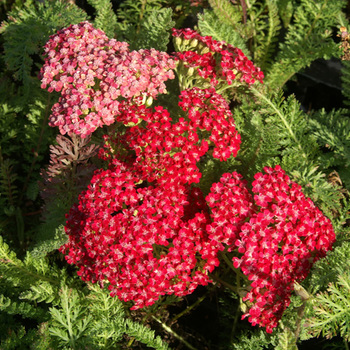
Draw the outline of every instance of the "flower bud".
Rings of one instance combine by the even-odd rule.
[[[192,39],[190,42],[190,47],[193,48],[194,48],[198,46],[198,40],[196,39]]]
[[[204,46],[199,52],[200,54],[204,54],[210,52],[210,49],[206,46]]]
[[[151,106],[153,102],[153,98],[151,97],[152,96],[148,97],[145,103],[146,107],[150,107]]]
[[[193,75],[194,73],[194,67],[190,67],[188,70],[187,74],[189,77]]]
[[[179,37],[175,37],[175,47],[176,45],[179,49],[181,47],[182,43],[182,39]]]

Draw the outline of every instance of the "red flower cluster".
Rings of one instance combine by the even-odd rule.
[[[136,152],[136,159],[134,164],[143,174],[149,182],[156,181],[163,184],[168,183],[174,184],[179,183],[185,184],[198,183],[200,179],[201,174],[196,164],[199,160],[208,150],[208,144],[205,139],[201,140],[198,136],[194,127],[187,121],[182,118],[177,123],[173,123],[168,111],[159,106],[155,108],[155,112],[152,114],[150,122],[144,127],[138,125],[128,129],[125,135],[128,146]]]
[[[252,84],[257,80],[262,83],[264,76],[260,68],[255,67],[253,63],[243,54],[242,50],[224,42],[219,42],[208,36],[202,37],[195,31],[191,29],[177,29],[173,28],[173,35],[175,38],[175,44],[184,51],[176,53],[178,59],[184,63],[187,68],[197,68],[198,75],[205,79],[209,79],[212,87],[215,87],[221,80],[225,81],[230,86],[235,79],[248,84]]]
[[[81,278],[86,281],[97,282],[102,286],[107,282],[112,296],[117,295],[121,300],[134,302],[133,310],[153,304],[161,295],[172,294],[183,296],[193,292],[198,285],[207,285],[210,281],[208,274],[218,264],[218,260],[212,252],[213,248],[208,239],[205,229],[209,216],[199,210],[194,215],[187,213],[188,192],[184,186],[176,185],[143,187],[138,185],[140,181],[139,174],[130,171],[121,163],[115,159],[109,169],[96,172],[87,191],[83,192],[80,196],[78,205],[74,205],[67,216],[66,232],[70,238],[69,242],[60,249],[66,256],[67,262],[78,265]]]
[[[117,159],[131,161],[131,168],[136,167],[145,179],[150,182],[156,181],[160,183],[179,183],[184,184],[199,183],[201,176],[197,164],[202,156],[212,149],[212,156],[222,161],[226,160],[231,156],[236,156],[240,146],[240,136],[235,128],[234,119],[227,103],[223,97],[216,93],[214,89],[204,89],[194,88],[181,92],[179,105],[187,113],[188,118],[179,118],[179,121],[174,123],[167,110],[159,106],[153,109],[135,105],[127,109],[117,118],[123,122],[139,124],[129,128],[115,140],[110,142],[116,147],[122,143],[125,147],[117,152],[110,150],[104,154],[105,159],[110,158],[112,153]],[[124,158],[125,149],[134,151],[135,157]],[[147,124],[137,122],[141,120]]]
[[[231,156],[236,157],[238,151],[240,147],[241,139],[235,127],[235,123],[227,102],[221,95],[217,94],[213,88],[207,89],[192,88],[181,92],[179,105],[184,111],[188,112],[188,116],[193,127],[199,129],[206,139],[208,139],[214,145],[213,152],[213,157],[225,162]]]
[[[160,93],[166,93],[165,81],[174,78],[175,61],[165,52],[160,52],[154,49],[149,50],[129,51],[127,42],[119,42],[114,39],[109,40],[102,30],[95,29],[88,21],[61,30],[50,38],[45,47],[47,58],[41,70],[42,82],[42,88],[49,86],[47,90],[62,92],[58,103],[53,106],[49,126],[58,126],[61,133],[76,134],[85,137],[93,132],[99,127],[114,123],[119,112],[120,98],[128,99],[129,104],[144,102],[148,98],[154,98]]]
[[[253,214],[249,215],[249,221],[243,224],[240,229],[239,238],[235,243],[243,257],[233,259],[235,268],[240,267],[251,282],[251,289],[244,298],[253,304],[249,310],[243,317],[248,316],[251,323],[266,327],[267,332],[272,332],[290,301],[290,296],[293,289],[294,282],[302,280],[307,276],[314,262],[325,255],[327,251],[331,249],[335,236],[331,223],[315,205],[310,199],[305,197],[300,186],[290,180],[280,166],[273,168],[263,168],[267,174],[257,173],[253,185],[254,199],[256,207]]]
[[[99,155],[108,165],[108,169],[96,171],[87,190],[81,193],[78,204],[73,206],[67,216],[66,231],[70,241],[60,248],[69,263],[77,265],[81,279],[102,285],[107,284],[111,294],[125,301],[134,301],[134,309],[152,305],[161,295],[172,294],[182,296],[192,293],[198,285],[206,285],[211,282],[208,273],[219,265],[218,252],[226,249],[242,255],[233,259],[234,266],[241,269],[251,282],[250,290],[244,298],[253,305],[245,315],[253,325],[258,324],[271,333],[289,302],[294,282],[305,278],[314,262],[330,250],[335,236],[330,222],[310,199],[305,198],[300,186],[292,182],[280,167],[265,168],[266,174],[256,174],[253,186],[254,199],[241,175],[235,172],[223,175],[218,183],[213,184],[207,198],[194,183],[199,183],[202,175],[197,165],[206,154],[223,161],[236,156],[241,142],[228,103],[215,89],[222,84],[231,85],[235,81],[251,84],[256,80],[262,81],[264,75],[237,48],[201,35],[190,29],[172,31],[177,40],[185,49],[176,56],[190,69],[197,68],[199,77],[209,80],[211,87],[206,89],[195,87],[181,91],[179,104],[182,115],[175,120],[164,107],[147,108],[146,101],[166,92],[164,82],[174,77],[175,61],[166,54],[153,50],[129,51],[127,44],[108,39],[102,31],[94,29],[87,21],[60,31],[50,39],[46,46],[47,61],[42,69],[42,87],[61,92],[61,98],[53,108],[49,125],[59,127],[61,133],[78,134],[85,137],[101,126],[118,122],[125,125],[117,128],[114,136],[105,136],[105,144]]]

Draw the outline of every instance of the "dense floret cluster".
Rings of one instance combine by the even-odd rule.
[[[236,245],[239,253],[243,254],[241,258],[234,258],[234,266],[241,269],[251,282],[251,289],[244,298],[254,304],[245,315],[253,325],[258,324],[265,327],[269,333],[276,326],[284,311],[290,302],[290,297],[295,282],[306,278],[314,262],[325,255],[335,241],[335,235],[331,223],[315,205],[310,199],[305,197],[300,186],[290,180],[280,166],[273,168],[264,168],[266,174],[260,173],[256,174],[253,184],[254,200],[257,208],[246,223],[242,225]]]
[[[121,98],[128,100],[129,104],[142,102],[154,98],[158,95],[166,92],[165,81],[174,78],[175,61],[166,53],[152,49],[148,50],[130,51],[127,43],[109,39],[101,30],[95,29],[89,22],[83,22],[61,30],[50,38],[45,47],[47,58],[41,70],[42,82],[42,88],[48,88],[49,92],[56,91],[61,93],[60,100],[53,106],[49,126],[58,126],[61,134],[76,134],[86,137],[99,127],[113,124],[118,114]]]
[[[222,251],[226,248],[231,252],[235,247],[235,243],[238,238],[242,226],[245,222],[253,213],[252,197],[248,190],[247,183],[240,174],[234,172],[231,174],[227,173],[222,176],[219,182],[212,185],[211,190],[206,199],[207,203],[211,210],[211,215],[212,223],[206,227],[212,241],[217,242]]]
[[[140,181],[138,174],[130,172],[123,164],[114,160],[109,169],[96,172],[87,190],[80,195],[79,204],[74,206],[67,216],[66,232],[70,238],[69,242],[60,249],[66,254],[67,261],[79,267],[79,274],[84,281],[98,282],[101,286],[108,283],[112,296],[116,295],[124,301],[134,301],[134,309],[152,305],[161,295],[170,294],[181,296],[189,294],[199,285],[207,285],[210,281],[208,274],[218,264],[218,260],[212,252],[214,248],[209,242],[205,229],[209,217],[200,210],[193,215],[186,213],[188,204],[188,192],[184,186],[151,186],[143,187],[138,185]]]
[[[173,123],[168,111],[159,106],[155,110],[147,127],[135,126],[129,129],[126,133],[126,139],[130,148],[134,150],[136,155],[135,166],[146,176],[148,181],[158,181],[164,184],[168,182],[173,184],[180,183],[185,184],[198,183],[200,179],[201,174],[196,164],[200,159],[208,150],[208,144],[206,140],[199,139],[195,129],[189,122],[182,118],[177,123]]]
[[[179,60],[188,68],[196,68],[199,76],[210,81],[211,87],[217,87],[220,81],[224,81],[229,85],[233,84],[234,80],[250,85],[258,81],[262,82],[264,77],[263,72],[248,59],[240,49],[224,42],[219,42],[208,36],[202,36],[197,32],[191,29],[177,29],[173,28],[173,35],[180,52],[176,54]]]
[[[212,156],[222,161],[225,161],[232,156],[236,157],[238,151],[241,143],[241,139],[236,129],[234,120],[232,114],[226,101],[221,95],[217,94],[213,88],[207,89],[191,88],[181,92],[179,106],[188,113],[188,117],[192,126],[200,131],[208,140],[214,146]]]

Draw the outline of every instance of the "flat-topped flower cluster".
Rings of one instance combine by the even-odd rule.
[[[167,53],[158,51],[154,49],[148,50],[130,51],[127,43],[108,38],[103,31],[96,29],[87,21],[61,30],[50,38],[45,47],[45,52],[47,56],[45,63],[41,70],[42,82],[42,88],[47,88],[50,92],[55,91],[62,93],[60,99],[53,107],[49,122],[49,126],[58,126],[61,134],[72,133],[86,137],[99,127],[115,123],[120,112],[120,103],[128,104],[139,103],[148,98],[154,98],[160,93],[166,93],[165,81],[174,78],[175,61]]]
[[[223,87],[244,85],[248,87],[257,81],[262,82],[263,74],[240,50],[189,29],[172,31],[178,51],[172,55],[154,50],[129,51],[127,44],[106,37],[104,33],[86,22],[59,31],[46,45],[47,58],[42,71],[42,87],[62,93],[59,101],[54,105],[50,121],[50,126],[58,126],[61,133],[76,134],[85,137],[104,125],[114,125],[113,133],[105,136],[99,156],[107,165],[95,172],[87,189],[80,194],[78,202],[68,211],[65,229],[70,241],[60,248],[69,264],[75,264],[82,279],[105,286],[121,300],[134,302],[132,308],[136,309],[152,305],[163,295],[184,296],[191,293],[200,285],[204,286],[212,282],[211,274],[220,264],[219,253],[233,255],[232,264],[246,275],[248,292],[244,299],[249,302],[250,308],[244,316],[254,325],[258,324],[271,333],[289,302],[294,283],[306,277],[313,263],[331,249],[335,236],[330,220],[302,193],[301,187],[292,181],[279,166],[268,168],[257,174],[251,188],[241,175],[235,172],[226,173],[203,194],[201,187],[201,167],[207,159],[214,158],[223,161],[236,156],[242,142],[228,104],[219,91]],[[182,114],[173,116],[162,106],[150,107],[159,94],[166,93],[165,81],[174,78],[174,69],[178,72],[181,90],[178,103]]]

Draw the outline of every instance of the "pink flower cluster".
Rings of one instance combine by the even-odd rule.
[[[229,250],[233,250],[235,245],[242,256],[233,258],[235,268],[240,268],[251,282],[250,289],[244,299],[252,304],[249,310],[243,317],[248,317],[249,322],[254,325],[258,324],[263,327],[269,332],[276,326],[284,311],[289,304],[295,281],[300,281],[306,278],[314,262],[325,255],[327,251],[331,249],[335,236],[331,223],[315,205],[310,199],[305,197],[300,186],[290,180],[279,165],[274,168],[264,167],[266,174],[260,173],[256,174],[253,184],[254,204],[251,196],[248,192],[245,183],[238,174],[224,174],[220,182],[213,185],[211,192],[206,198],[212,210],[213,224],[208,226],[211,238],[229,245]]]
[[[154,49],[149,50],[129,51],[127,43],[110,39],[100,30],[96,29],[87,21],[61,30],[56,34],[52,36],[45,46],[46,60],[41,70],[42,88],[48,88],[49,92],[56,91],[61,93],[60,100],[53,106],[49,126],[58,126],[61,133],[76,134],[86,137],[99,127],[114,123],[118,114],[121,99],[127,99],[129,104],[142,102],[148,98],[155,98],[158,94],[166,92],[165,81],[174,78],[175,61],[165,52],[160,52]]]
[[[252,84],[257,80],[262,83],[264,76],[262,71],[257,67],[243,54],[242,50],[224,42],[219,42],[208,36],[201,36],[195,31],[191,29],[177,29],[173,28],[173,35],[179,47],[186,47],[185,51],[178,52],[177,56],[180,61],[184,62],[185,66],[189,68],[196,68],[199,76],[205,79],[209,79],[212,87],[214,87],[222,80],[226,81],[228,85],[231,85],[235,79],[248,84]]]
[[[66,232],[71,239],[61,249],[69,263],[77,265],[79,269],[78,273],[84,281],[98,282],[102,286],[107,283],[112,296],[117,295],[121,300],[134,302],[133,310],[153,304],[161,295],[172,294],[183,296],[193,292],[198,285],[207,285],[210,281],[208,274],[218,264],[218,260],[212,252],[213,247],[208,240],[205,228],[209,217],[200,210],[193,215],[187,212],[189,191],[183,186],[177,185],[143,187],[138,185],[140,178],[138,172],[131,172],[121,163],[114,159],[108,170],[100,170],[96,172],[87,190],[80,195],[79,204],[72,207],[67,217]]]

